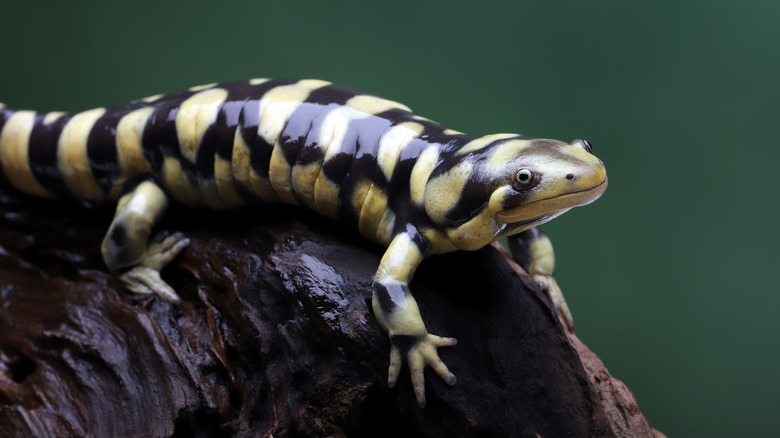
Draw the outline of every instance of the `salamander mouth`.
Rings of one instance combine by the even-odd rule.
[[[607,188],[608,180],[605,175],[603,180],[592,186],[579,190],[550,197],[534,201],[509,210],[501,211],[496,214],[496,219],[498,223],[533,222],[548,215],[550,219],[557,216],[556,212],[562,213],[571,208],[588,204],[599,198]]]

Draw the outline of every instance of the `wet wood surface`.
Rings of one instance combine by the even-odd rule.
[[[99,244],[114,212],[109,208],[92,208],[70,203],[35,200],[7,191],[0,191],[0,436],[500,436],[663,436],[648,425],[629,390],[610,375],[593,353],[562,327],[528,277],[497,248],[435,256],[424,262],[410,285],[431,333],[458,338],[458,346],[438,350],[459,381],[448,387],[431,371],[426,372],[427,408],[417,407],[407,373],[404,369],[395,388],[386,387],[390,344],[371,313],[370,284],[383,249],[318,216],[291,207],[269,206],[226,212],[174,208],[159,227],[162,231],[183,231],[193,242],[162,274],[183,299],[179,304],[127,293],[101,262]]]

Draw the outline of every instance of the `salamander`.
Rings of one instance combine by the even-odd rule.
[[[391,341],[388,384],[394,386],[404,361],[409,365],[414,392],[421,407],[425,405],[424,370],[428,365],[449,385],[457,380],[439,357],[437,348],[455,345],[456,339],[429,334],[408,285],[417,268],[427,256],[459,250],[475,250],[506,237],[516,260],[532,275],[549,298],[557,315],[571,327],[572,317],[553,275],[554,258],[550,241],[538,226],[573,208],[596,200],[608,187],[605,168],[585,139],[568,142],[509,134],[468,136],[415,114],[403,104],[320,80],[255,80],[200,86],[173,94],[153,96],[113,108],[98,108],[76,113],[17,110],[0,104],[0,181],[36,197],[115,203],[117,209],[100,247],[106,264],[133,293],[156,295],[168,301],[179,301],[177,293],[160,277],[160,270],[190,244],[182,233],[152,235],[152,230],[171,203],[222,210],[257,203],[287,203],[311,209],[352,229],[386,248],[372,282],[372,306],[376,319]]]

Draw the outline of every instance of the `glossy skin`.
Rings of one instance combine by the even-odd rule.
[[[470,137],[413,114],[402,104],[318,80],[288,81],[260,79],[237,83],[203,86],[165,96],[155,96],[112,109],[101,108],[74,114],[17,111],[0,106],[0,180],[34,196],[117,202],[116,214],[102,243],[104,261],[135,293],[154,293],[173,302],[179,297],[159,276],[159,270],[190,243],[182,234],[151,238],[151,229],[171,202],[216,209],[229,208],[260,202],[280,202],[298,205],[349,225],[364,236],[387,247],[373,281],[373,310],[392,343],[388,383],[394,385],[404,360],[408,361],[418,403],[425,404],[423,371],[427,364],[450,385],[456,379],[438,357],[437,347],[454,345],[456,340],[428,334],[408,285],[417,267],[427,256],[459,249],[474,250],[507,236],[516,257],[543,287],[564,320],[571,326],[571,316],[552,276],[554,261],[550,242],[536,226],[572,208],[596,200],[608,186],[604,165],[592,154],[590,144],[580,139],[569,143],[510,134]]]

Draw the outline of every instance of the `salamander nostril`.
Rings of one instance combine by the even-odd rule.
[[[566,179],[569,180],[574,180],[576,178],[574,174],[570,173],[566,175]]]

